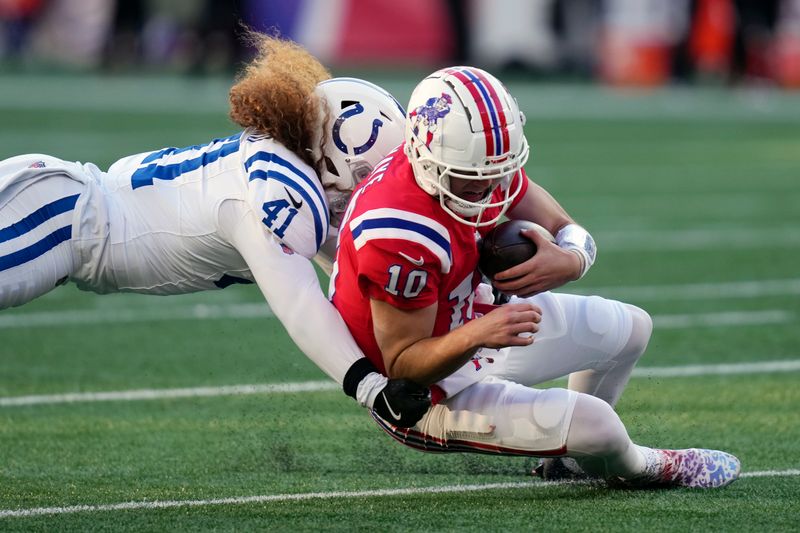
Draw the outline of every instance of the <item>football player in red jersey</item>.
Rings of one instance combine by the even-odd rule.
[[[595,297],[556,295],[547,291],[584,275],[595,259],[594,241],[545,190],[528,180],[522,168],[530,152],[522,129],[524,121],[515,100],[495,77],[475,67],[454,67],[435,72],[416,87],[409,104],[404,145],[387,156],[354,192],[341,226],[337,257],[331,282],[332,299],[365,355],[388,377],[408,379],[431,388],[434,405],[414,427],[403,429],[390,417],[373,415],[382,428],[398,441],[416,449],[439,452],[460,451],[509,455],[572,456],[588,474],[638,485],[709,487],[725,486],[737,478],[741,466],[735,456],[715,450],[659,450],[633,444],[613,407],[648,340],[652,326],[648,315],[636,307]],[[496,288],[518,296],[498,307],[480,305],[477,240],[506,214],[511,218],[532,220],[556,235],[555,244],[533,232],[529,235],[541,249],[532,259],[495,277]],[[569,388],[533,389],[529,385],[571,373]]]

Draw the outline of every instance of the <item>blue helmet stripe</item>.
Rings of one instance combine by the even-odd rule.
[[[500,155],[503,153],[502,140],[500,133],[500,124],[494,104],[482,81],[477,77],[468,69],[463,69],[462,72],[472,80],[481,93],[487,106],[493,124],[492,129],[493,135],[495,139],[495,155]]]
[[[318,85],[322,85],[333,84],[343,82],[350,82],[360,84],[375,90],[386,96],[392,100],[402,115],[405,116],[406,112],[404,108],[396,98],[390,93],[378,86],[365,80],[357,78],[341,77],[339,78],[332,78],[319,83]]]

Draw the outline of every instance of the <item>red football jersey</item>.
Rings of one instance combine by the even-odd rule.
[[[439,303],[433,335],[439,337],[473,317],[473,294],[479,282],[477,238],[490,230],[491,226],[476,228],[457,221],[442,208],[438,199],[424,192],[415,181],[411,165],[401,148],[388,156],[355,191],[341,227],[336,262],[332,276],[332,300],[364,354],[385,374],[385,369],[382,356],[374,336],[370,299],[381,300],[401,309],[418,309]],[[511,208],[523,197],[527,188],[527,179],[522,170],[514,179],[525,181]],[[487,209],[485,220],[497,216],[500,208]],[[493,202],[500,201],[503,193],[498,189],[493,192]]]

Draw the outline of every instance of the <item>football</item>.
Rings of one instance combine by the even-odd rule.
[[[520,234],[521,229],[534,229],[553,242],[553,236],[543,227],[530,221],[520,220],[512,220],[501,223],[494,228],[478,243],[479,257],[479,269],[484,276],[493,279],[496,274],[519,264],[533,257],[537,251],[537,247],[534,242]]]

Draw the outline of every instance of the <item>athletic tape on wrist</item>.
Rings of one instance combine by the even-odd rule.
[[[343,380],[343,389],[345,394],[355,399],[357,394],[358,385],[369,373],[378,373],[378,370],[372,362],[368,358],[364,357],[352,364],[347,371]]]
[[[582,259],[582,267],[579,279],[583,277],[595,261],[596,255],[596,245],[594,240],[587,230],[576,224],[568,224],[559,230],[556,236],[556,243],[563,249],[573,251],[579,255]]]

